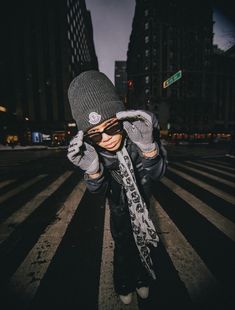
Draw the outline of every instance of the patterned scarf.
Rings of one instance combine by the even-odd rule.
[[[150,248],[147,246],[151,244],[156,247],[159,240],[158,236],[152,221],[149,216],[148,210],[144,201],[141,195],[137,186],[132,163],[129,155],[127,151],[125,145],[121,150],[116,153],[119,161],[119,165],[120,173],[127,197],[130,216],[134,239],[136,244],[139,251],[141,260],[145,267],[149,272],[153,279],[156,279],[156,276],[152,266],[153,266],[152,260],[150,256]]]

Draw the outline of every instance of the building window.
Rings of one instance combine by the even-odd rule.
[[[145,24],[145,30],[148,30],[149,28],[149,23],[147,21]]]
[[[145,79],[145,83],[148,84],[149,84],[149,76],[146,76]]]
[[[145,50],[145,56],[148,57],[149,55],[149,50],[147,50],[149,49]]]
[[[149,11],[148,10],[147,8],[144,12],[144,15],[147,16],[148,16]]]
[[[145,36],[145,43],[148,43],[149,41],[149,36]]]
[[[146,95],[149,94],[150,90],[147,88],[146,87],[145,92]]]

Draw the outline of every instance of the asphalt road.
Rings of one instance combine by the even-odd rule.
[[[152,203],[151,214],[160,237],[160,243],[153,255],[157,281],[152,283],[150,289],[150,297],[144,301],[135,296],[131,305],[123,306],[114,292],[112,281],[112,262],[113,244],[109,229],[109,210],[102,195],[92,195],[86,191],[81,174],[66,160],[66,150],[45,151],[17,151],[0,153],[0,299],[1,309],[66,309],[109,310],[131,309],[151,310],[155,309],[166,310],[176,307],[182,309],[233,309],[235,304],[234,299],[235,280],[234,267],[235,214],[234,209],[234,160],[225,156],[228,148],[203,146],[197,147],[177,146],[168,146],[169,158],[169,167],[165,177],[156,184]]]

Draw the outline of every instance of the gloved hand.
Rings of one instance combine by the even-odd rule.
[[[122,120],[124,120],[123,125],[123,126],[127,133],[129,137],[140,149],[143,153],[152,151],[157,148],[156,144],[153,140],[153,126],[155,126],[156,125],[152,123],[157,120],[156,119],[154,120],[151,116],[151,115],[146,112],[139,110],[131,110],[127,111],[122,111],[117,113],[116,115],[117,119]]]
[[[98,155],[94,147],[89,144],[85,142],[83,142],[83,132],[79,131],[77,135],[71,140],[68,149],[67,156],[70,161],[76,166],[80,167],[83,170],[88,174],[94,174],[98,172],[100,167],[99,166],[99,160]]]

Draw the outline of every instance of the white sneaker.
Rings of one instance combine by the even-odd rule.
[[[144,299],[148,298],[149,294],[149,287],[139,287],[141,288],[136,288],[137,294],[143,299]]]
[[[127,294],[129,295],[119,295],[120,298],[123,303],[126,304],[126,305],[131,303],[132,299],[132,293]]]

